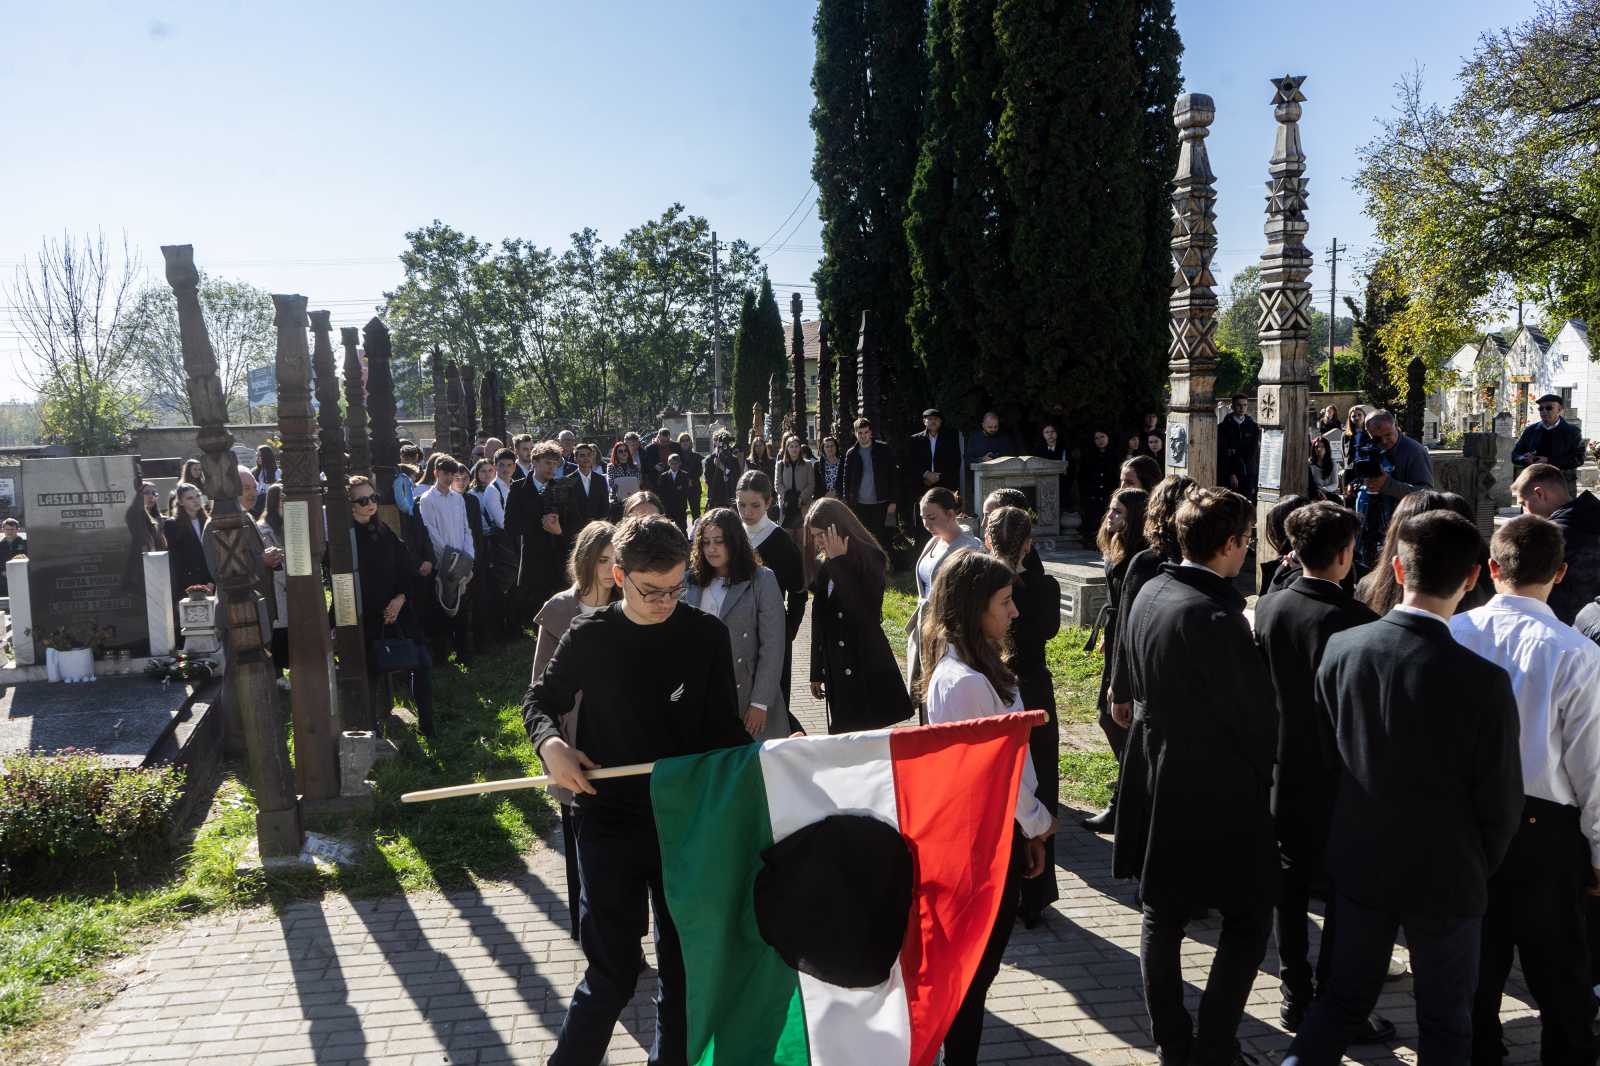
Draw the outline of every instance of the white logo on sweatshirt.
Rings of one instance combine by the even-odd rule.
[[[676,702],[682,697],[685,691],[685,687],[683,683],[682,683],[669,695],[669,701]]]

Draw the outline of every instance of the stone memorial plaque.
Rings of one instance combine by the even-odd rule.
[[[309,509],[308,503],[303,500],[286,500],[283,504],[283,509],[285,540],[286,572],[289,577],[305,577],[313,574],[314,566],[310,544]]]
[[[95,630],[108,631],[108,647],[144,655],[148,642],[143,560],[132,533],[132,524],[141,521],[142,498],[137,488],[136,457],[127,455],[22,460],[29,539],[29,584],[34,642],[66,627],[78,638],[87,639]]]
[[[357,608],[354,574],[349,573],[333,573],[333,603],[335,611],[335,626],[355,626],[359,619]]]
[[[0,477],[0,508],[14,509],[16,500],[16,482],[14,478],[8,477]]]
[[[1284,431],[1280,428],[1269,428],[1262,431],[1258,485],[1264,489],[1277,489],[1281,486],[1284,443]]]
[[[1344,463],[1344,434],[1342,429],[1335,429],[1324,435],[1328,443],[1333,464],[1336,470],[1342,468]]]

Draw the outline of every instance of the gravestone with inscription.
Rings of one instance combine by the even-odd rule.
[[[83,640],[98,631],[106,633],[106,647],[147,655],[148,635],[143,560],[131,528],[142,519],[137,467],[133,455],[22,460],[29,534],[28,580],[32,630],[35,642],[62,629]]]

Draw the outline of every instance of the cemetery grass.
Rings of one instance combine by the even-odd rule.
[[[1082,627],[1065,627],[1046,644],[1046,659],[1054,683],[1059,720],[1064,724],[1089,724],[1097,721],[1096,695],[1103,661],[1100,651],[1082,651],[1090,632]],[[893,575],[884,598],[882,627],[897,657],[903,657],[906,638],[904,627],[915,612],[916,602],[914,578],[910,573]]]
[[[541,789],[414,805],[399,803],[403,792],[443,785],[536,774],[542,771],[521,724],[520,700],[527,684],[531,636],[478,658],[465,671],[454,662],[434,668],[437,738],[428,741],[400,724],[390,730],[402,753],[374,768],[375,796],[371,812],[354,816],[309,815],[305,829],[367,844],[358,863],[346,868],[280,874],[238,869],[254,836],[256,808],[239,763],[226,767],[205,820],[176,858],[138,885],[84,882],[50,895],[0,898],[0,1062],[21,1061],[23,1050],[45,1037],[49,1022],[94,1001],[104,965],[174,922],[215,911],[337,894],[372,897],[461,886],[515,874],[555,820],[553,804]]]

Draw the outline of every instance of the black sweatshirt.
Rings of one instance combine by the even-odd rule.
[[[583,705],[577,726],[576,747],[602,767],[640,763],[750,743],[739,712],[729,634],[720,619],[681,603],[665,622],[643,626],[628,619],[620,601],[590,616],[577,618],[562,637],[544,672],[528,691],[523,702],[524,723],[536,750],[548,739],[559,735],[558,718],[571,711],[580,691]],[[596,781],[597,796],[577,795],[577,806],[650,812],[649,776]]]

